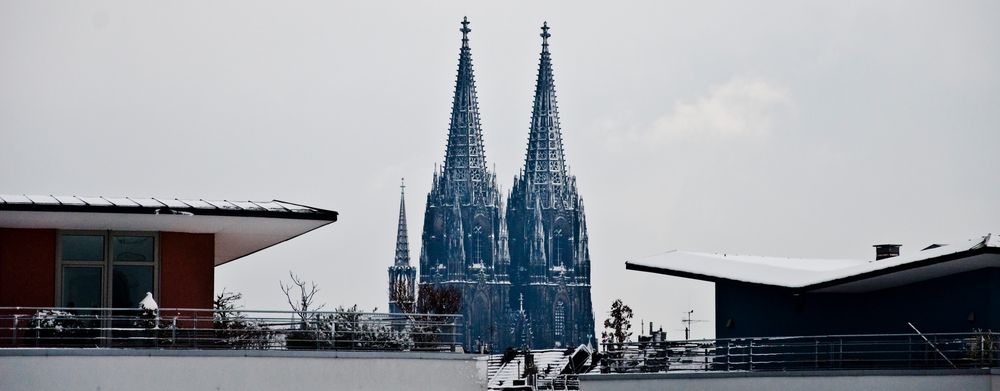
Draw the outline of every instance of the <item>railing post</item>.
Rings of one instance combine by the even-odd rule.
[[[194,331],[193,329],[194,334],[192,337],[193,342],[193,346],[197,349],[199,341],[200,337],[199,334],[201,333],[200,326],[200,316],[194,316]]]
[[[456,350],[456,339],[457,341],[456,334],[456,325],[455,318],[451,318],[451,323],[449,329],[450,329],[451,339],[451,352],[455,352]]]
[[[996,368],[997,366],[998,355],[997,348],[1000,347],[1000,341],[997,341],[997,335],[993,333],[990,333],[990,368]]]
[[[838,361],[837,359],[838,367],[843,367],[844,354],[843,356],[844,346],[844,342],[842,337],[838,341],[839,348]]]
[[[750,339],[748,346],[749,346],[748,351],[748,369],[749,371],[753,371],[753,348],[754,340]]]
[[[18,346],[17,341],[17,331],[19,318],[19,314],[14,314],[13,319],[12,336],[11,340],[12,346]]]
[[[819,368],[818,354],[819,346],[819,341],[818,339],[814,339],[814,368]]]
[[[177,323],[177,315],[175,314],[176,315],[172,317],[171,326],[171,345],[176,345]]]
[[[912,349],[912,338],[908,335],[906,339],[907,347],[907,368],[912,367],[913,362]]]
[[[727,340],[726,351],[725,355],[726,361],[726,370],[727,372],[731,370],[731,357],[730,353],[731,351],[732,341],[731,340]]]

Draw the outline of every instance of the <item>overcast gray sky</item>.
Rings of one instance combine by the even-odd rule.
[[[713,320],[711,284],[624,270],[624,260],[673,249],[800,257],[868,258],[875,242],[902,242],[904,254],[934,242],[955,241],[1000,230],[1000,109],[1000,1],[544,2],[466,2],[36,1],[0,1],[0,193],[177,197],[242,200],[280,199],[340,211],[340,222],[216,269],[216,285],[245,293],[248,308],[285,308],[278,282],[291,270],[320,284],[322,302],[386,309],[386,268],[392,263],[400,177],[406,177],[412,257],[417,258],[423,207],[434,167],[443,157],[460,40],[459,20],[468,15],[487,156],[505,190],[523,163],[540,42],[538,26],[548,20],[567,159],[587,205],[596,313],[600,323],[614,297],[633,305],[637,318],[655,322],[678,338],[683,313],[694,308],[696,318]],[[696,324],[694,336],[712,336],[713,323]]]

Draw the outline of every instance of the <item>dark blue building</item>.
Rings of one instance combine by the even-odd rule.
[[[716,293],[716,338],[865,334],[896,334],[913,333],[910,322],[923,333],[961,333],[979,330],[1000,330],[1000,237],[987,235],[965,243],[930,247],[920,252],[874,260],[826,260],[775,258],[722,254],[710,254],[673,251],[643,259],[625,262],[627,269],[685,277],[714,282]]]

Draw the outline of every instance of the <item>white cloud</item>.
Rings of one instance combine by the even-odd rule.
[[[707,96],[701,97],[693,101],[681,101],[674,104],[671,112],[657,119],[647,135],[650,141],[688,137],[731,138],[736,137],[753,137],[766,135],[770,132],[775,121],[787,108],[791,103],[788,91],[783,87],[773,85],[761,80],[733,79],[726,83],[712,88]]]

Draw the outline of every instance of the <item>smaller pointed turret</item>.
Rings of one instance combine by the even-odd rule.
[[[389,286],[389,309],[391,313],[412,312],[415,298],[416,269],[410,265],[410,260],[405,209],[405,182],[401,179],[400,207],[394,263],[388,268]]]
[[[409,266],[410,257],[409,252],[407,229],[407,223],[405,211],[405,179],[401,178],[401,186],[399,214],[396,245],[395,262],[395,266]]]

